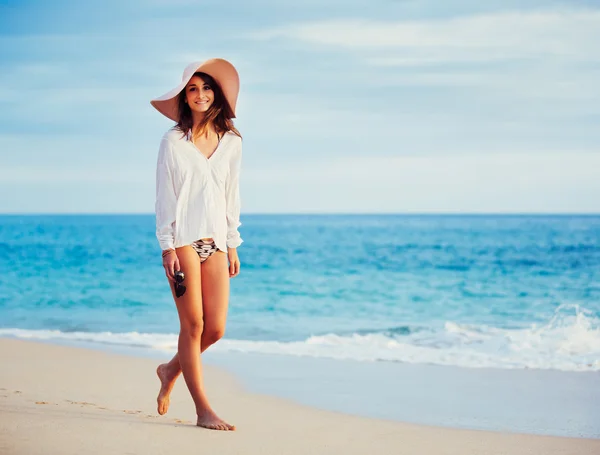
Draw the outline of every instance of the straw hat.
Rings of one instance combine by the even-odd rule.
[[[232,113],[232,118],[235,118],[235,111],[239,90],[239,76],[237,71],[231,63],[223,59],[218,58],[214,58],[201,62],[195,62],[188,65],[184,70],[181,83],[177,86],[165,94],[151,101],[151,104],[161,113],[172,120],[178,123],[178,111],[177,96],[185,87],[195,72],[203,72],[213,77],[219,85],[230,108]]]

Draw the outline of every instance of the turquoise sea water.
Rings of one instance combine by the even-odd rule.
[[[587,371],[600,371],[600,216],[266,215],[242,215],[241,274],[233,280],[227,335],[213,350],[250,352],[369,361],[424,363],[465,367],[529,368]],[[173,351],[176,345],[178,320],[161,264],[160,250],[154,235],[154,215],[34,216],[0,216],[0,335],[45,339],[52,338]]]

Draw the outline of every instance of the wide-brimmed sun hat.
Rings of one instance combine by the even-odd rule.
[[[159,97],[151,101],[151,104],[161,113],[175,122],[179,122],[178,102],[177,97],[187,84],[192,77],[197,72],[203,72],[213,77],[220,87],[231,110],[231,118],[235,118],[235,112],[239,89],[239,74],[233,65],[229,62],[220,58],[213,58],[202,62],[194,62],[188,65],[184,70],[181,83],[170,91]]]

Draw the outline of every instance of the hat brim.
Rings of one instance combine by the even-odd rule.
[[[175,122],[179,122],[178,100],[178,96],[185,87],[196,72],[203,72],[213,77],[220,87],[230,110],[229,118],[236,118],[235,112],[239,90],[239,75],[233,64],[223,59],[215,58],[202,62],[195,62],[187,66],[184,71],[181,83],[174,88],[158,98],[151,100],[151,105],[164,115]]]

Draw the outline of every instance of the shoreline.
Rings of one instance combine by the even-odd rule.
[[[5,367],[0,380],[0,452],[8,455],[51,454],[162,453],[175,450],[196,450],[201,443],[203,449],[222,454],[244,453],[253,454],[359,453],[486,454],[587,454],[600,453],[600,440],[445,428],[354,416],[298,404],[286,399],[249,392],[237,376],[211,364],[205,366],[206,385],[210,400],[218,414],[238,427],[234,433],[205,430],[194,426],[193,404],[182,380],[178,382],[173,392],[171,408],[166,416],[158,416],[154,405],[159,383],[154,371],[157,364],[155,359],[82,348],[6,338],[0,338],[0,357]]]
[[[218,345],[203,354],[203,363],[210,368],[215,366],[236,378],[243,388],[250,393],[282,398],[291,402],[322,410],[360,417],[452,429],[481,430],[519,434],[600,439],[600,409],[594,403],[600,403],[600,389],[596,386],[600,378],[600,372],[579,372],[533,369],[469,368],[445,365],[390,362],[374,362],[221,350]],[[157,365],[170,359],[174,352],[131,345],[107,344],[91,341],[56,339],[30,339],[12,336],[4,338],[90,350],[153,360]]]
[[[472,368],[426,364],[409,364],[386,362],[365,362],[305,357],[278,356],[266,354],[207,351],[203,356],[209,364],[222,367],[242,380],[248,390],[288,399],[307,406],[369,418],[454,429],[481,430],[522,434],[591,438],[600,439],[600,409],[593,403],[600,403],[600,390],[597,386],[600,376],[599,372],[568,372],[553,370],[543,370]]]

